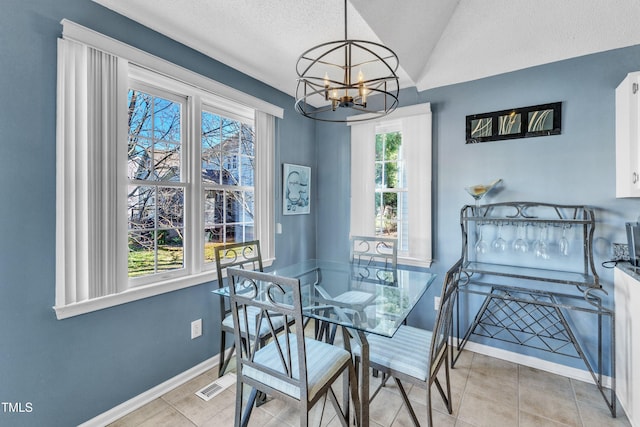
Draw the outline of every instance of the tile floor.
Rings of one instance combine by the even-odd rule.
[[[605,403],[594,385],[479,354],[465,351],[452,371],[453,415],[448,414],[434,387],[434,426],[478,427],[579,426],[631,426],[618,404],[618,418],[612,418]],[[230,387],[207,403],[194,393],[217,378],[217,370],[211,370],[131,413],[111,425],[112,427],[135,426],[167,426],[176,427],[185,426],[218,427],[233,426],[235,385]],[[394,382],[390,381],[372,402],[370,413],[372,427],[388,426],[392,427],[411,426],[411,421]],[[254,409],[249,426],[269,427],[298,426],[297,410],[277,400],[269,400],[266,404]],[[426,411],[426,391],[418,387],[410,388],[408,384],[408,392],[419,419],[424,421],[423,426],[427,426]],[[341,425],[333,415],[331,405],[327,402],[327,409],[323,418],[322,426],[332,427]],[[372,377],[372,386],[378,381]]]

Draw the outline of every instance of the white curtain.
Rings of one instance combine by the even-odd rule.
[[[263,257],[266,261],[275,259],[275,241],[274,237],[275,219],[274,201],[276,192],[274,186],[275,167],[274,163],[275,129],[275,116],[256,110],[255,119],[256,147],[256,156],[257,160],[255,182],[256,213],[258,213],[258,222],[255,226],[258,238],[261,242],[261,249]]]
[[[117,176],[118,156],[124,154],[117,147],[124,122],[118,116],[118,104],[126,94],[126,64],[119,64],[118,58],[80,43],[59,38],[58,46],[57,164],[56,249],[56,306],[63,306],[118,292],[118,264],[126,259],[126,251],[118,251],[118,245],[123,243],[116,240],[119,212],[123,212],[122,207],[117,205],[119,191]]]
[[[408,170],[407,176],[407,186],[409,190],[408,216],[409,220],[409,229],[407,233],[409,245],[409,252],[408,257],[419,262],[431,262],[432,254],[432,245],[431,226],[432,222],[431,201],[432,172],[431,133],[431,111],[423,114],[407,116],[402,119],[403,146],[406,165]],[[411,141],[405,145],[404,141]]]
[[[375,135],[375,123],[365,122],[351,125],[351,205],[350,234],[360,236],[375,236]]]

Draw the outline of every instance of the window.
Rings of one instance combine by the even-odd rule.
[[[201,146],[202,179],[205,199],[204,224],[205,243],[204,248],[204,259],[207,264],[215,262],[214,247],[220,244],[254,240],[255,191],[254,187],[255,177],[255,137],[252,123],[225,117],[205,109],[202,113],[202,131]]]
[[[184,209],[188,183],[183,162],[183,114],[186,98],[180,98],[158,91],[154,94],[136,89],[129,89],[127,103],[128,109],[128,145],[127,149],[128,195],[128,274],[130,278],[143,277],[184,268],[184,250],[185,230]]]
[[[265,265],[269,265],[274,255],[273,205],[274,153],[275,117],[282,117],[283,110],[65,20],[62,39],[58,42],[57,202],[56,248],[56,315],[60,319],[214,280],[213,245],[260,238]]]
[[[375,141],[375,235],[382,237],[393,237],[398,239],[398,249],[407,250],[406,236],[403,232],[408,226],[406,207],[407,203],[407,193],[406,180],[404,176],[404,160],[402,150],[402,134],[400,130],[376,130]]]
[[[432,245],[431,230],[431,116],[429,103],[396,109],[394,113],[378,121],[351,123],[351,234],[390,237],[398,238],[398,261],[408,265],[429,266],[431,262]]]

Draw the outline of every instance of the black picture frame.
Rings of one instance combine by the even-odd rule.
[[[544,136],[561,134],[561,110],[562,102],[553,103],[524,107],[466,116],[466,144],[471,144],[503,140]]]

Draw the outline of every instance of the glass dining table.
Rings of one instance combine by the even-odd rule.
[[[433,282],[436,276],[431,273],[402,266],[391,268],[377,265],[309,259],[295,264],[272,268],[269,272],[275,275],[296,278],[300,280],[303,302],[303,314],[315,320],[316,338],[332,342],[338,325],[350,334],[360,347],[359,352],[361,358],[358,375],[361,407],[361,422],[363,426],[369,426],[369,352],[367,334],[375,334],[392,337]],[[214,293],[224,296],[229,296],[228,288],[214,290]],[[347,349],[352,349],[349,340],[342,340]]]

